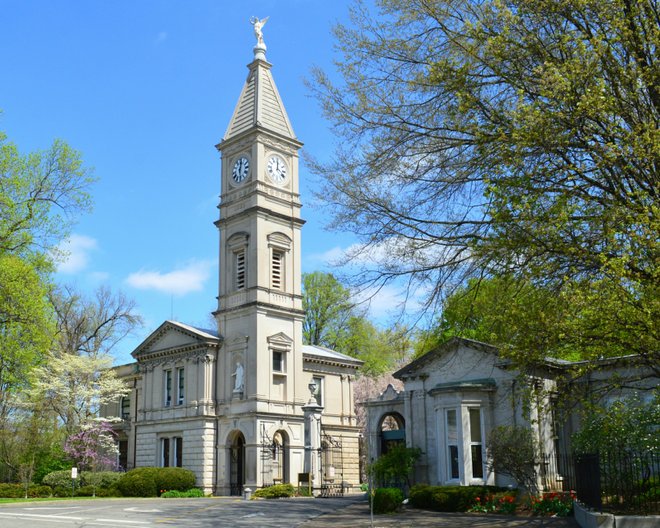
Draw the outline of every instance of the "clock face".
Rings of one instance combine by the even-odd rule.
[[[285,182],[287,175],[287,167],[286,163],[280,156],[276,155],[271,155],[268,160],[267,167],[267,171],[273,182],[277,184],[281,184]]]
[[[241,157],[236,160],[232,169],[232,174],[233,180],[237,183],[243,182],[247,176],[249,172],[249,160],[245,157]]]

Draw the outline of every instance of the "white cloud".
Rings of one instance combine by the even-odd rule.
[[[93,238],[83,235],[72,234],[69,238],[62,242],[58,247],[58,253],[63,257],[57,268],[58,272],[66,274],[75,274],[80,272],[87,268],[90,260],[90,253],[98,248],[97,241]]]
[[[309,254],[306,258],[306,260],[316,263],[320,263],[324,265],[334,266],[339,264],[345,256],[345,250],[338,246],[336,246],[322,253]]]
[[[203,290],[204,284],[209,277],[213,263],[211,260],[201,260],[199,261],[192,261],[185,266],[169,272],[151,271],[142,270],[131,274],[126,278],[126,283],[135,288],[145,290],[154,290],[179,296],[194,292]]]

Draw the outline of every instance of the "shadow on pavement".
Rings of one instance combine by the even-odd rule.
[[[573,518],[533,517],[473,514],[459,513],[444,513],[412,508],[408,508],[396,514],[374,515],[372,524],[368,503],[365,498],[337,511],[316,517],[297,526],[306,528],[329,527],[341,528],[362,527],[387,528],[393,527],[404,528],[445,527],[450,528],[537,528],[541,527],[556,528],[580,528]]]

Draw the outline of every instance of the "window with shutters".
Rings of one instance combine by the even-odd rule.
[[[235,290],[241,290],[245,289],[246,285],[246,265],[245,250],[241,249],[234,253],[235,265]]]
[[[291,250],[292,240],[286,234],[279,232],[274,232],[267,236],[268,245],[270,250],[270,288],[274,290],[287,291],[287,278],[286,274],[287,264],[287,253]]]
[[[245,290],[248,286],[248,264],[247,260],[249,243],[249,235],[244,232],[238,232],[230,236],[227,242],[227,273],[226,278],[228,287],[226,292]]]
[[[282,251],[276,250],[272,250],[271,275],[271,288],[279,290],[283,290],[284,254]]]

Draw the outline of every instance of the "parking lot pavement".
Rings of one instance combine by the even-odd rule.
[[[342,528],[351,528],[355,527],[368,528],[423,528],[432,527],[455,528],[580,528],[573,518],[532,517],[451,513],[444,513],[408,508],[398,514],[376,515],[372,519],[366,498],[345,507],[316,517],[298,525],[299,528],[323,528],[327,527]]]
[[[308,498],[246,501],[239,498],[171,499],[107,499],[34,502],[20,502],[0,505],[0,528],[63,528],[98,527],[115,528],[119,527],[146,528],[170,527],[183,528],[253,527],[260,528],[289,528],[293,527],[316,528],[350,528],[354,527],[393,528],[414,528],[437,527],[460,528],[576,528],[577,524],[571,519],[440,513],[410,508],[394,515],[370,516],[368,503],[364,494],[340,498],[318,499]]]

